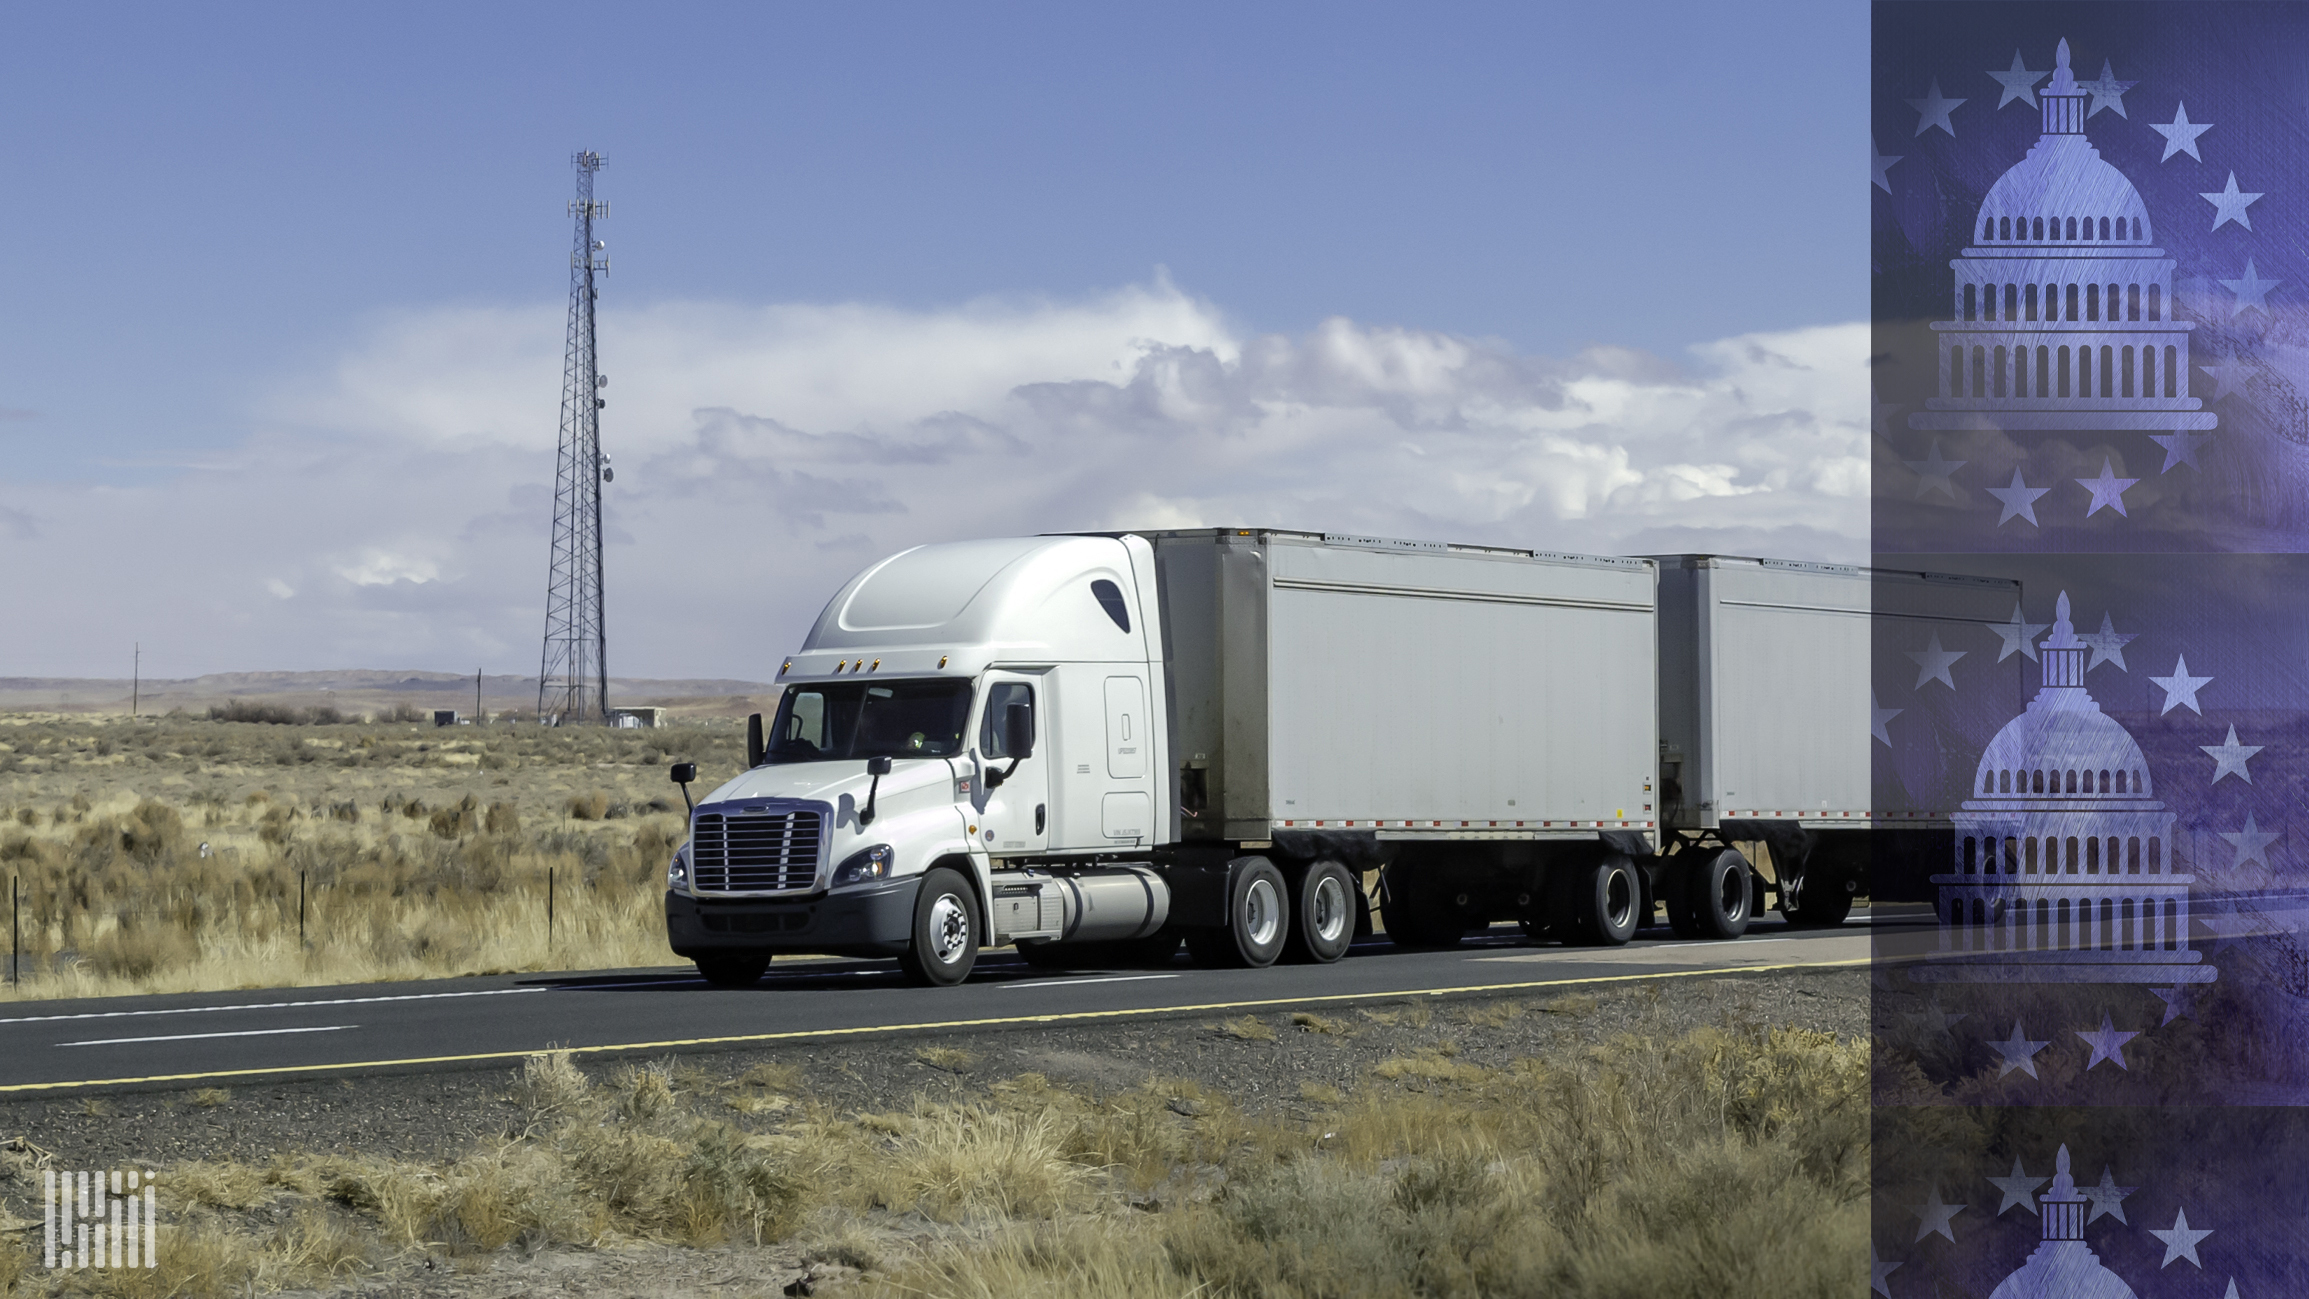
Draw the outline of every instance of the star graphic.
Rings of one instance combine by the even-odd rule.
[[[2249,308],[2269,314],[2265,299],[2268,292],[2284,282],[2276,280],[2264,280],[2258,277],[2253,260],[2249,256],[2246,270],[2239,279],[2216,281],[2237,295],[2232,312],[2233,318]]]
[[[2157,999],[2165,1004],[2165,1017],[2157,1021],[2157,1027],[2162,1028],[2185,1015],[2192,1019],[2196,1018],[2197,1000],[2197,990],[2184,983],[2177,988],[2152,988],[2148,990],[2158,995]]]
[[[2048,492],[2050,488],[2038,489],[2028,487],[2023,480],[2021,471],[2015,468],[2010,485],[2005,487],[1990,487],[1984,490],[2002,502],[2003,510],[1998,521],[2000,527],[2015,517],[2023,518],[2032,525],[2039,525],[2034,510],[2035,500]]]
[[[2166,697],[2159,715],[2169,712],[2173,707],[2185,705],[2201,716],[2202,711],[2197,698],[2197,692],[2214,678],[2207,676],[2199,677],[2188,674],[2184,655],[2179,655],[2172,674],[2164,678],[2150,677],[2150,681],[2165,691]]]
[[[1992,1177],[1985,1178],[2003,1192],[2003,1199],[1996,1212],[1996,1217],[2017,1204],[2033,1214],[2037,1212],[2033,1193],[2037,1187],[2048,1181],[2048,1177],[2032,1176],[2025,1173],[2021,1159],[2015,1156],[2011,1175],[2007,1177]]]
[[[2032,1078],[2039,1077],[2032,1057],[2050,1044],[2049,1040],[2027,1040],[2022,1024],[2016,1018],[2011,1037],[2001,1042],[1993,1041],[1988,1044],[2002,1056],[1998,1075],[1999,1079],[2015,1069],[2023,1070]]]
[[[2122,492],[2139,481],[2138,479],[2120,479],[2113,475],[2113,461],[2104,455],[2104,469],[2096,479],[2076,479],[2079,485],[2085,487],[2091,494],[2092,499],[2087,512],[2087,518],[2105,506],[2113,508],[2121,516],[2128,516],[2122,497]]]
[[[1920,672],[1914,687],[1918,689],[1931,680],[1940,680],[1952,690],[1955,688],[1949,670],[1955,661],[1965,656],[1967,652],[1943,650],[1935,630],[1931,636],[1927,648],[1906,653],[1918,666]]]
[[[2266,746],[2244,746],[2239,743],[2235,725],[2231,723],[2224,744],[2216,746],[2199,746],[2202,752],[2215,759],[2217,765],[2211,783],[2217,784],[2220,779],[2233,773],[2250,785],[2251,776],[2247,766],[2249,759],[2260,752]]]
[[[1936,996],[1926,1008],[1907,1013],[1903,1016],[1922,1033],[1946,1033],[1958,1022],[1967,1017],[1965,1012],[1949,1013],[1944,1011]]]
[[[2228,1287],[2223,1299],[2241,1299],[2233,1276],[2229,1282]]]
[[[2112,1171],[2104,1165],[2104,1174],[2099,1185],[2092,1187],[2080,1187],[2079,1191],[2094,1205],[2088,1216],[2088,1224],[2104,1214],[2114,1217],[2121,1223],[2129,1224],[2121,1207],[2121,1201],[2135,1191],[2138,1187],[2121,1187],[2114,1184]]]
[[[2122,118],[2127,116],[2122,101],[2122,95],[2134,87],[2138,82],[2118,81],[2113,75],[2112,65],[2105,59],[2100,79],[2090,82],[2078,81],[2077,88],[2093,95],[2093,102],[2086,114],[2088,119],[2105,108],[2114,109]]]
[[[1872,174],[1873,184],[1888,193],[1892,193],[1887,174],[1890,167],[1900,161],[1904,156],[1898,155],[1886,156],[1876,150],[1872,140]]]
[[[2166,450],[2166,460],[2159,473],[2168,472],[2181,463],[2195,469],[2199,469],[2195,457],[2204,444],[2211,440],[2211,435],[2183,429],[2169,434],[2152,434],[2151,438]]]
[[[1940,1233],[1953,1244],[1953,1235],[1949,1224],[1954,1215],[1968,1206],[1961,1202],[1952,1205],[1941,1201],[1937,1185],[1929,1202],[1915,1207],[1920,1220],[1920,1225],[1915,1240],[1920,1241],[1930,1234]]]
[[[1888,722],[1905,710],[1901,709],[1887,709],[1878,707],[1875,692],[1871,690],[1872,735],[1874,739],[1891,747],[1887,727]]]
[[[2240,192],[2232,170],[2223,191],[2211,193],[2199,193],[2201,197],[2214,204],[2216,209],[2216,218],[2212,229],[2217,230],[2225,223],[2234,220],[2248,230],[2252,229],[2247,209],[2250,204],[2264,196],[2263,192]]]
[[[2016,100],[2024,101],[2032,108],[2039,107],[2033,87],[2048,75],[2050,71],[2034,71],[2025,69],[2021,53],[2017,49],[2009,71],[1988,70],[1986,74],[2001,83],[2002,91],[1998,105],[1999,109]]]
[[[2241,389],[2250,371],[2232,351],[2216,364],[2196,367],[2216,380],[2218,390],[2210,400],[2218,401]],[[2222,281],[2233,288],[2248,281]],[[2247,275],[2253,275],[2250,257]],[[2261,283],[2256,277],[2250,282],[2256,285]],[[2266,282],[2272,286],[2278,282]]]
[[[1903,1265],[1900,1261],[1885,1262],[1880,1260],[1872,1242],[1870,1263],[1871,1291],[1890,1299],[1890,1293],[1887,1280],[1890,1273]]]
[[[1916,494],[1920,498],[1931,490],[1941,490],[1953,500],[1957,496],[1951,478],[1954,471],[1968,462],[1943,459],[1937,438],[1931,445],[1929,457],[1924,460],[1902,462],[1920,476]]]
[[[2265,868],[2270,865],[2266,856],[2266,848],[2281,836],[2275,833],[2259,831],[2253,814],[2249,811],[2245,827],[2239,832],[2221,832],[2220,837],[2230,843],[2237,851],[2230,869],[2238,869],[2250,861],[2257,862]]]
[[[2215,124],[2209,123],[2191,123],[2187,117],[2184,104],[2177,101],[2176,114],[2173,122],[2166,124],[2149,124],[2166,138],[2166,146],[2160,161],[2168,160],[2177,152],[2185,152],[2193,158],[2202,161],[2196,145],[2196,138]]]
[[[2184,1209],[2177,1209],[2174,1226],[2170,1230],[2149,1229],[2148,1233],[2166,1244],[2166,1253],[2160,1268],[2184,1257],[2201,1269],[2202,1265],[2196,1250],[2197,1243],[2213,1233],[2209,1229],[2198,1230],[2189,1228]]]
[[[1963,98],[1949,99],[1944,96],[1935,77],[1925,97],[1905,101],[1921,114],[1916,133],[1919,137],[1929,128],[1937,126],[1953,138],[1954,134],[1948,114],[1967,100]]]
[[[2037,648],[2033,638],[2051,624],[2028,624],[2024,619],[2021,606],[2017,600],[2011,621],[2004,624],[1988,624],[1988,629],[1999,635],[2003,642],[1997,659],[2000,663],[2017,651],[2033,661],[2037,659]]]
[[[2135,1032],[2121,1032],[2113,1028],[2113,1020],[2105,1011],[2103,1023],[2098,1031],[2079,1030],[2075,1033],[2093,1048],[2087,1071],[2104,1061],[2112,1061],[2122,1070],[2130,1070],[2122,1054],[2123,1043],[2139,1035]]]
[[[2091,648],[2093,652],[2087,666],[2087,672],[2105,662],[2113,662],[2121,671],[2130,672],[2122,654],[2123,646],[2139,634],[2118,633],[2114,630],[2112,616],[2104,612],[2104,619],[2099,632],[2078,637],[2079,642]]]

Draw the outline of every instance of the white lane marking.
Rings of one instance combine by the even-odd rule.
[[[549,991],[543,987],[516,988],[421,994],[413,994],[224,1005],[0,1018],[0,1024],[44,1022],[233,1011],[345,1005],[522,994]]]
[[[1690,947],[1728,947],[1733,944],[1743,947],[1766,944],[1809,940],[1790,937],[1775,938],[1744,938],[1733,940],[1706,940],[1687,942],[1663,943],[1642,946],[1628,945],[1628,950],[1653,951]]]
[[[1179,978],[1179,974],[1150,974],[1134,976],[1107,976],[1054,980],[1025,980],[998,985],[1005,988],[1036,988],[1131,981],[1137,981]]]
[[[326,1026],[287,1028],[225,1032],[95,1040],[58,1043],[59,1047],[131,1044],[253,1036],[340,1031],[359,1027],[356,1025]]]

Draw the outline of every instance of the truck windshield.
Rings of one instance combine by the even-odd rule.
[[[781,702],[767,746],[766,762],[775,764],[888,757],[901,758],[952,756],[961,753],[972,695],[970,681],[950,679],[914,680],[895,679],[798,685],[789,689]]]

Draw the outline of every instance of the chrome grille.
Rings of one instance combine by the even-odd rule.
[[[819,812],[808,810],[768,814],[740,814],[704,813],[695,817],[690,852],[695,890],[703,892],[752,892],[808,889],[815,883],[821,843],[821,818]]]

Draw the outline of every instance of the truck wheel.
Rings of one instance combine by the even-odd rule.
[[[1236,873],[1229,895],[1227,925],[1220,929],[1192,930],[1187,935],[1187,946],[1199,965],[1258,969],[1273,964],[1282,953],[1289,932],[1288,897],[1281,873],[1265,858],[1249,858]]]
[[[1688,870],[1685,882],[1685,904],[1698,937],[1716,939],[1733,939],[1743,935],[1753,916],[1754,888],[1748,861],[1736,849],[1726,848],[1712,853],[1702,852]]]
[[[702,978],[712,986],[725,988],[740,988],[754,986],[770,964],[770,956],[738,954],[697,958],[695,963]]]
[[[927,871],[918,892],[914,914],[912,940],[908,951],[900,957],[900,966],[914,982],[931,986],[950,986],[961,983],[973,968],[979,945],[975,909],[968,883],[957,873],[944,867]]]
[[[1565,943],[1613,946],[1624,945],[1635,933],[1642,904],[1642,885],[1631,859],[1623,853],[1607,851],[1591,863],[1564,866],[1551,871],[1552,928]]]
[[[1382,886],[1381,917],[1389,940],[1397,946],[1409,948],[1447,948],[1457,946],[1465,934],[1465,919],[1451,900],[1439,895],[1434,888],[1415,885],[1402,888],[1389,881]]]
[[[1330,963],[1342,958],[1353,942],[1356,924],[1356,886],[1346,869],[1335,861],[1324,860],[1295,865],[1285,874],[1292,901],[1292,921],[1285,943],[1285,959],[1297,963]]]
[[[1854,894],[1844,877],[1825,873],[1818,880],[1807,879],[1799,894],[1799,904],[1792,912],[1783,907],[1781,911],[1790,924],[1799,927],[1831,927],[1843,924],[1851,911]]]

